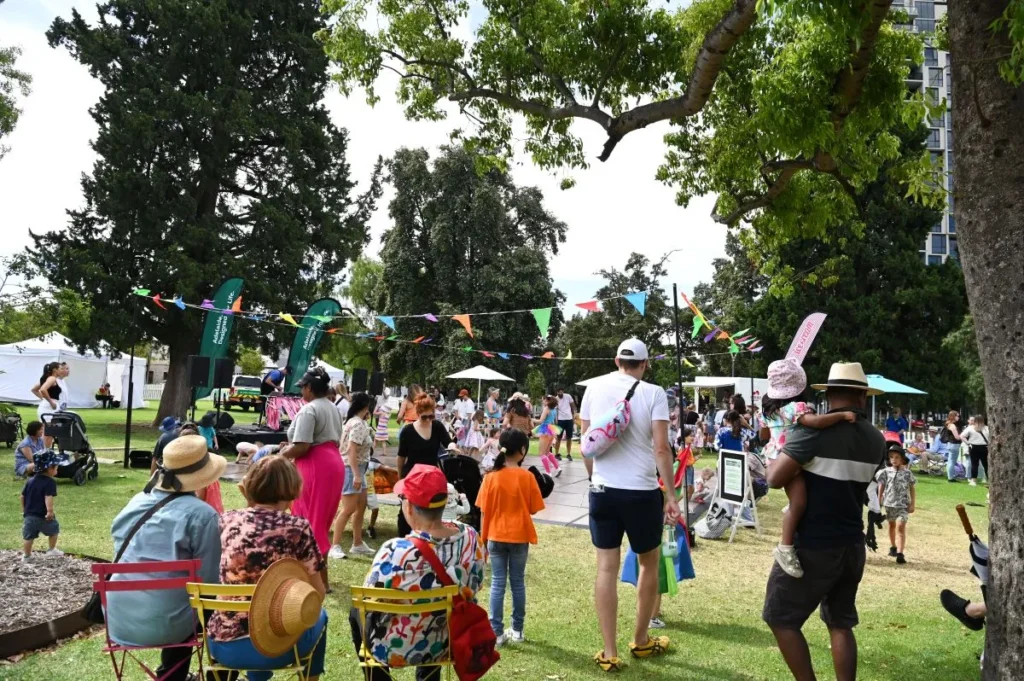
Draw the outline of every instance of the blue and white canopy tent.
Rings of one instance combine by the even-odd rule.
[[[867,375],[869,387],[880,391],[887,394],[897,394],[926,395],[926,392],[884,377],[884,376],[876,374]],[[876,418],[876,401],[874,395],[872,398],[872,411],[871,418],[873,424]]]

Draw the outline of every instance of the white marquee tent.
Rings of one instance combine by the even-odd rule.
[[[38,404],[38,398],[32,395],[31,389],[40,379],[44,365],[49,362],[66,362],[71,370],[65,382],[68,391],[67,408],[93,408],[101,405],[94,395],[103,383],[110,383],[113,399],[124,402],[128,392],[129,357],[125,355],[115,360],[107,354],[79,353],[70,340],[58,333],[54,332],[40,337],[0,346],[0,401]],[[144,408],[146,404],[143,398],[146,374],[146,358],[135,358],[133,408]],[[102,348],[109,347],[103,342]]]

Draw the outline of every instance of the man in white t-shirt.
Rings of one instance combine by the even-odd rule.
[[[557,391],[556,398],[558,403],[557,410],[557,423],[563,434],[555,441],[555,453],[556,459],[561,460],[560,449],[562,439],[566,440],[567,458],[568,461],[572,461],[571,451],[575,422],[575,418],[577,411],[576,404],[572,396],[565,393],[563,388],[559,387]]]
[[[593,420],[600,420],[635,387],[630,403],[631,423],[604,453],[585,462],[590,473],[589,519],[592,541],[597,550],[597,571],[595,600],[604,648],[594,659],[603,670],[620,669],[621,663],[616,652],[617,585],[622,539],[625,534],[639,559],[637,619],[630,651],[635,658],[643,658],[664,653],[668,646],[668,637],[650,637],[648,630],[658,592],[658,566],[662,529],[665,523],[676,523],[681,512],[673,494],[665,500],[659,485],[658,474],[665,481],[673,481],[672,453],[668,439],[669,412],[665,390],[641,380],[648,366],[648,350],[640,340],[633,338],[621,342],[616,355],[618,371],[591,381],[583,397],[580,412],[584,434]]]
[[[476,406],[473,400],[469,397],[469,393],[467,389],[462,389],[459,394],[459,398],[455,401],[454,406],[457,416],[468,424],[469,419],[473,416],[476,410]]]

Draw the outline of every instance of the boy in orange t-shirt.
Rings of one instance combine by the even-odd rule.
[[[485,476],[476,502],[483,515],[481,539],[486,544],[490,558],[492,574],[490,602],[490,621],[499,645],[509,642],[523,642],[526,602],[525,573],[529,545],[537,543],[538,539],[531,516],[544,508],[541,492],[534,474],[520,467],[529,447],[529,437],[518,429],[507,429],[501,435],[499,441],[499,453],[495,459],[493,470]],[[506,631],[503,625],[503,612],[506,581],[512,593],[512,626]]]

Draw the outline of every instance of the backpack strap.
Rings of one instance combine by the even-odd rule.
[[[452,586],[454,583],[449,574],[433,549],[428,542],[421,538],[417,537],[411,537],[410,541],[414,544],[431,567],[442,586]]]
[[[639,386],[640,380],[637,380],[631,387],[625,396],[624,401],[629,402],[633,396],[638,386]]]

